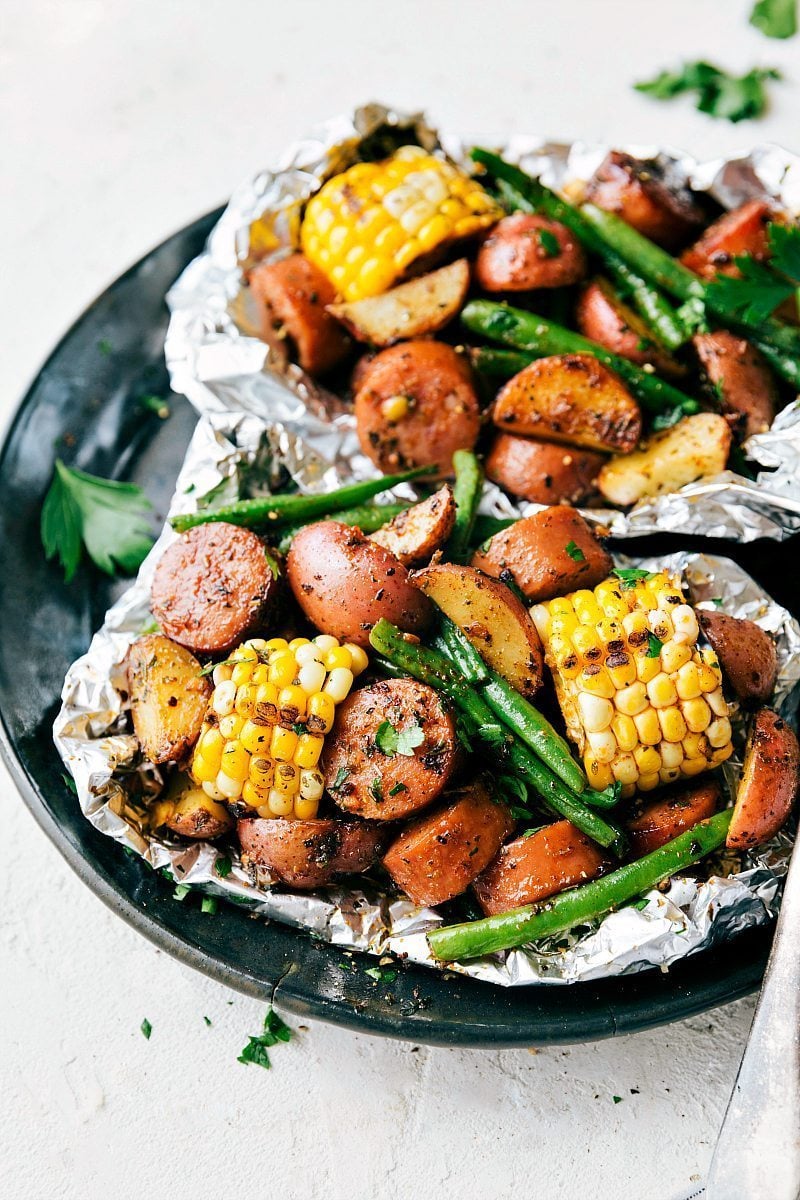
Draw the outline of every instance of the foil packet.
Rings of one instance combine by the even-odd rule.
[[[239,187],[209,238],[204,252],[185,269],[167,296],[171,315],[166,345],[166,357],[173,389],[186,395],[198,412],[241,411],[280,421],[285,466],[303,490],[324,490],[352,479],[374,477],[376,468],[359,450],[352,413],[342,400],[321,388],[294,365],[286,363],[279,344],[268,346],[259,336],[248,290],[242,286],[242,268],[265,257],[278,257],[297,248],[303,205],[327,178],[364,157],[381,157],[402,143],[417,143],[466,165],[469,142],[431,129],[420,114],[402,114],[375,103],[328,122],[313,134],[289,147],[276,163]],[[627,512],[593,507],[584,514],[619,538],[672,530],[744,542],[765,536],[780,540],[800,530],[800,398],[781,410],[769,432],[749,438],[744,448],[756,475],[752,480],[731,470],[637,504]],[[800,158],[776,146],[762,146],[730,158],[699,162],[678,151],[649,146],[616,146],[635,155],[669,160],[674,173],[729,209],[751,198],[771,197],[792,214],[800,213]],[[554,188],[588,180],[609,149],[608,145],[562,144],[519,135],[494,147]],[[542,506],[511,500],[494,485],[487,485],[482,510],[520,517]]]
[[[128,646],[151,626],[150,590],[155,564],[175,536],[168,523],[131,586],[113,605],[87,651],[68,671],[54,728],[55,745],[75,781],[81,810],[96,828],[184,885],[240,903],[265,917],[299,927],[333,943],[378,955],[393,953],[438,969],[430,954],[425,933],[441,921],[441,916],[362,879],[310,894],[256,885],[232,849],[203,842],[187,844],[149,833],[146,818],[148,800],[158,794],[163,782],[160,769],[143,761],[129,719],[124,661]],[[447,968],[503,986],[593,980],[668,965],[775,916],[791,850],[792,838],[784,831],[751,856],[722,859],[708,878],[675,877],[667,888],[554,942]],[[297,465],[291,407],[271,421],[245,411],[212,411],[199,420],[176,484],[170,515],[194,510],[240,490],[245,480],[274,478]],[[800,625],[731,560],[700,554],[676,554],[660,560],[617,559],[619,565],[681,572],[694,603],[754,620],[775,638],[780,662],[775,706],[794,723],[800,701]],[[724,767],[727,783],[734,788],[741,762],[733,759]],[[740,752],[743,741],[743,718],[734,711],[733,722]],[[345,458],[338,465],[347,478],[352,476]]]

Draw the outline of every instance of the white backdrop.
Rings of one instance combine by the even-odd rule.
[[[575,1048],[487,1052],[414,1048],[314,1024],[275,1052],[270,1073],[235,1062],[248,1034],[258,1032],[264,1008],[178,965],[124,926],[74,878],[34,824],[0,767],[0,822],[6,831],[0,897],[0,1196],[30,1200],[132,1200],[143,1195],[304,1200],[401,1200],[413,1196],[505,1198],[668,1200],[689,1190],[706,1168],[753,1009],[749,1000],[663,1030]],[[0,228],[2,364],[0,423],[4,423],[38,364],[64,328],[104,285],[163,236],[221,201],[235,184],[317,120],[370,99],[427,109],[433,122],[474,135],[532,131],[553,137],[659,142],[709,156],[770,139],[798,150],[799,42],[769,42],[745,24],[750,0],[494,0],[408,0],[395,4],[307,0],[3,0],[4,35],[0,48]],[[685,57],[708,57],[740,71],[759,64],[782,66],[793,79],[773,87],[774,107],[764,121],[731,126],[696,114],[685,101],[660,106],[633,92],[629,84]],[[154,1026],[149,1043],[138,1030],[145,1016]]]

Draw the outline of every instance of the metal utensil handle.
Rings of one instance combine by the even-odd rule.
[[[800,852],[794,852],[787,877],[780,914],[760,996],[744,1054],[715,1149],[706,1187],[706,1200],[797,1200],[800,1195]]]

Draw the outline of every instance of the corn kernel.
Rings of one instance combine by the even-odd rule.
[[[246,646],[251,650],[255,652],[255,658],[260,661],[260,657],[267,651],[267,643],[265,639],[261,638],[251,638],[246,642]]]
[[[209,761],[199,753],[196,752],[192,761],[191,771],[194,778],[198,783],[204,784],[213,782],[216,778],[219,768],[218,764]]]
[[[636,649],[647,645],[649,640],[649,628],[645,612],[634,610],[622,618],[622,624],[629,646]]]
[[[581,625],[586,626],[593,630],[603,615],[599,606],[592,593],[588,592],[585,600],[578,601],[578,595],[583,596],[583,593],[576,593],[574,597],[574,606],[575,612]]]
[[[662,739],[661,728],[659,722],[657,712],[654,708],[649,707],[633,717],[641,742],[646,746],[656,746]]]
[[[601,602],[601,606],[606,618],[610,620],[619,622],[627,615],[629,611],[627,603],[622,598],[616,589],[604,597]]]
[[[670,675],[677,672],[685,665],[689,664],[692,657],[692,648],[685,643],[680,643],[673,639],[661,647],[661,662],[663,670]]]
[[[629,686],[635,682],[637,677],[635,663],[629,655],[623,652],[616,652],[609,655],[606,661],[606,669],[614,687],[618,690]]]
[[[198,742],[197,751],[210,764],[214,764],[218,770],[225,744],[225,739],[218,728],[209,727],[202,734]]]
[[[689,732],[682,742],[685,758],[706,758],[708,751],[708,742],[704,733],[695,733]]]
[[[271,727],[248,720],[243,726],[239,734],[240,741],[245,750],[252,754],[267,752],[271,738]]]
[[[362,647],[352,643],[345,643],[343,648],[347,650],[350,654],[351,660],[350,668],[354,675],[358,675],[364,671],[369,664],[369,659],[367,653]]]
[[[591,695],[585,692],[578,695],[578,705],[586,732],[601,732],[609,727],[614,715],[614,706],[610,701],[604,698]]]
[[[270,655],[274,652],[282,651],[288,649],[288,643],[286,639],[279,637],[275,637],[266,641],[265,645],[265,649]]]
[[[245,718],[234,712],[220,720],[219,727],[220,734],[227,741],[231,741],[239,737],[245,722]]]
[[[315,818],[317,814],[319,806],[319,801],[315,799],[305,799],[299,793],[294,797],[293,810],[295,818],[299,820],[307,820]]]
[[[587,732],[587,743],[594,760],[599,763],[611,763],[617,756],[619,752],[615,736],[609,728],[600,732]]]
[[[672,588],[661,588],[655,592],[656,602],[656,606],[661,609],[670,612],[675,606],[683,604],[683,597],[679,590]]]
[[[250,662],[245,661],[237,663],[232,669],[231,680],[237,688],[250,682],[254,668]]]
[[[679,767],[674,768],[663,768],[659,773],[659,779],[662,784],[669,784],[678,780],[681,776],[681,771]]]
[[[660,656],[651,657],[647,654],[640,654],[636,657],[636,664],[637,676],[640,681],[646,684],[662,672]]]
[[[254,665],[258,663],[259,656],[258,651],[250,640],[237,647],[232,656],[238,663]]]
[[[618,692],[615,699],[616,706],[620,713],[630,717],[634,717],[648,707],[648,699],[645,685],[641,682],[636,682]]]
[[[312,642],[298,648],[295,652],[295,656],[298,666],[303,666],[311,662],[316,662],[321,664],[324,656],[324,652]]]
[[[215,782],[218,790],[226,800],[235,800],[241,795],[243,780],[235,779],[220,770],[217,775]]]
[[[344,668],[352,671],[352,659],[349,650],[343,646],[339,646],[325,653],[324,661],[324,665],[327,671],[331,672],[338,668]]]
[[[709,744],[715,749],[719,749],[726,745],[730,742],[732,734],[730,722],[726,717],[720,717],[710,723],[705,731]]]
[[[323,692],[331,697],[335,703],[340,703],[346,698],[352,686],[354,678],[352,671],[344,667],[338,667],[329,673],[328,679],[324,687]]]
[[[701,661],[698,666],[698,676],[701,689],[703,693],[714,692],[720,684],[720,675],[707,662]]]
[[[275,771],[275,764],[271,758],[263,755],[254,755],[251,759],[250,763],[249,778],[252,784],[266,795],[272,785]]]
[[[325,692],[319,692],[309,696],[307,704],[307,726],[309,731],[325,734],[332,728],[335,712],[335,704],[333,698]]]
[[[265,684],[268,682],[269,670],[267,663],[261,663],[254,668],[251,682],[257,687]]]
[[[297,669],[297,665],[294,653],[287,650],[280,652],[271,658],[269,666],[269,682],[273,684],[279,689],[289,686],[293,683]]]
[[[298,674],[298,685],[308,696],[323,689],[326,676],[326,670],[322,663],[313,660],[301,665]]]
[[[278,695],[279,718],[283,723],[293,724],[305,717],[307,704],[307,694],[301,686],[291,685],[281,689]]]
[[[715,691],[706,693],[705,699],[714,714],[720,717],[727,717],[729,712],[728,705],[721,688],[717,688]]]
[[[293,793],[298,790],[299,780],[299,773],[296,767],[290,762],[278,762],[275,767],[275,771],[274,786],[277,791]]]
[[[574,631],[572,638],[573,646],[584,662],[589,664],[601,662],[604,656],[604,651],[595,627],[583,625]]]
[[[221,770],[232,779],[242,782],[248,777],[250,763],[250,756],[238,740],[226,743],[221,762]]]
[[[685,719],[678,707],[673,706],[665,708],[658,709],[658,718],[665,742],[680,743],[688,731]]]
[[[692,607],[684,603],[677,606],[672,610],[672,619],[676,640],[689,643],[693,646],[696,642],[699,635],[699,628],[696,615]]]
[[[579,689],[595,696],[600,696],[607,699],[613,699],[616,690],[606,671],[602,668],[593,668],[581,673],[576,682]]]
[[[632,785],[636,783],[639,777],[639,772],[633,755],[629,753],[620,755],[611,765],[612,772],[616,780],[624,785]]]
[[[624,752],[633,751],[638,744],[638,735],[635,724],[632,718],[618,713],[613,719],[611,728],[613,732],[620,750]]]
[[[660,785],[660,777],[658,773],[652,773],[654,774],[640,775],[637,786],[639,791],[646,792],[654,789]]]
[[[573,647],[571,642],[561,637],[553,636],[550,641],[550,649],[558,669],[563,677],[569,679],[574,679],[580,674],[581,668],[580,660]]]
[[[701,759],[697,758],[685,758],[682,767],[682,774],[688,777],[692,777],[708,769],[708,764],[705,758]]]
[[[701,696],[702,692],[700,685],[698,667],[694,661],[689,661],[677,671],[676,686],[677,694],[681,700],[690,700]]]
[[[255,711],[257,688],[253,683],[246,683],[238,687],[235,705],[235,710],[238,715],[247,718],[252,716]]]
[[[659,609],[653,609],[648,612],[648,621],[652,634],[662,642],[667,642],[674,637],[674,631],[672,619],[669,613]]]
[[[673,705],[677,702],[677,693],[673,682],[666,673],[660,672],[647,683],[647,692],[651,702],[655,708],[664,708]]]
[[[230,680],[233,667],[227,663],[220,663],[215,666],[212,675],[213,682],[215,686],[222,682]]]
[[[663,768],[672,769],[680,766],[684,757],[684,748],[682,743],[677,743],[670,741],[661,741],[659,748]]]
[[[389,425],[397,424],[405,418],[408,414],[411,406],[408,395],[399,394],[390,397],[383,401],[380,406],[381,415],[386,423]]]
[[[577,628],[579,623],[573,612],[567,616],[556,616],[551,619],[550,624],[550,635],[551,642],[555,637],[570,638]]]
[[[298,734],[281,726],[275,726],[273,729],[270,750],[271,757],[278,762],[285,763],[291,762],[297,747]]]
[[[701,733],[706,730],[712,719],[712,714],[704,698],[700,697],[692,700],[682,701],[680,707],[688,729],[694,733]]]
[[[294,804],[292,794],[277,788],[270,790],[267,806],[271,815],[278,817],[285,817],[292,815]]]
[[[710,761],[712,765],[716,766],[727,760],[733,754],[733,745],[729,741],[726,745],[714,750],[711,756]]]
[[[662,760],[659,751],[653,746],[639,746],[633,752],[634,761],[640,774],[646,775],[658,773],[662,766]]]
[[[213,800],[221,802],[227,799],[226,795],[219,789],[215,780],[202,782],[202,788],[206,795]]]
[[[315,735],[306,733],[299,736],[296,749],[292,761],[301,768],[310,768],[315,767],[319,759],[323,745],[323,738]]]
[[[261,794],[252,781],[248,779],[243,783],[242,788],[241,800],[250,807],[257,810],[265,803],[267,796]]]
[[[210,704],[214,711],[221,717],[228,715],[233,711],[235,703],[236,693],[236,686],[231,679],[222,682],[216,686],[212,694]]]
[[[338,639],[331,635],[320,634],[315,637],[314,642],[323,655],[331,650],[336,649],[339,645]]]
[[[324,788],[324,778],[320,771],[314,768],[301,770],[299,778],[299,790],[300,794],[304,799],[311,800],[319,800],[323,794]]]
[[[594,789],[601,791],[613,783],[613,776],[610,766],[605,763],[600,763],[589,753],[584,756],[584,764],[589,784]]]

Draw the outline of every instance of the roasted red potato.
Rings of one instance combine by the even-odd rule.
[[[611,151],[589,181],[586,198],[598,207],[617,214],[640,233],[668,250],[674,250],[683,245],[704,223],[704,212],[686,185],[670,178],[670,173],[654,160],[639,160],[623,152]]]
[[[594,279],[583,289],[576,310],[577,325],[581,333],[610,351],[638,365],[650,364],[661,374],[674,377],[682,376],[686,372],[667,352],[654,341],[651,333],[636,313],[622,301],[608,282],[603,279]]]
[[[416,572],[414,581],[452,621],[461,628],[489,666],[506,679],[523,695],[532,696],[541,686],[544,676],[544,655],[539,635],[527,609],[509,588],[474,568],[450,563],[437,563]]]
[[[723,413],[730,413],[743,419],[745,438],[768,431],[776,414],[779,397],[775,377],[761,353],[747,341],[726,330],[719,330],[714,332],[694,335],[692,342],[705,375],[718,394]]]
[[[537,215],[518,213],[501,219],[490,231],[478,251],[475,267],[477,283],[487,292],[516,292],[568,286],[578,282],[586,275],[586,258],[583,248],[567,227],[556,221]]]
[[[409,679],[381,680],[354,692],[337,708],[334,725],[325,742],[322,765],[326,787],[336,804],[348,814],[384,821],[398,820],[426,807],[442,793],[455,767],[457,745],[454,720],[433,688]]]
[[[417,466],[430,466],[433,475],[446,477],[453,474],[452,457],[457,449],[473,449],[480,429],[480,414],[470,366],[466,360],[447,344],[430,341],[408,341],[377,353],[361,371],[355,401],[355,414],[358,437],[363,451],[381,470],[389,473]]]
[[[213,800],[187,776],[176,774],[166,792],[149,809],[150,829],[157,830],[163,827],[187,839],[212,841],[233,829],[234,820],[225,805]]]
[[[140,638],[130,646],[125,660],[133,728],[145,758],[156,764],[180,760],[189,752],[199,735],[211,690],[211,681],[202,676],[200,663],[190,652],[161,634],[153,634]]]
[[[327,819],[296,820],[261,818],[246,818],[239,821],[237,827],[243,866],[253,870],[257,883],[262,885],[273,878],[293,888],[305,890],[326,886],[345,876],[365,872],[376,862],[386,841],[383,830],[370,823]]]
[[[635,449],[642,432],[642,420],[639,406],[620,380],[591,354],[568,354],[537,359],[506,383],[497,396],[493,413],[494,423],[500,428],[515,434],[568,443],[595,450],[626,453]]]
[[[641,499],[677,490],[700,479],[716,475],[725,469],[732,442],[732,434],[728,421],[718,413],[699,412],[686,417],[670,428],[653,435],[641,449],[626,456],[614,457],[604,464],[597,477],[598,490],[613,504],[622,507],[635,504]]]
[[[380,529],[370,535],[370,539],[385,548],[407,567],[415,566],[428,561],[435,552],[445,546],[452,532],[456,517],[456,504],[450,484],[446,484],[428,498],[400,513]]]
[[[393,554],[367,537],[359,530],[334,521],[322,521],[303,527],[293,539],[287,559],[287,577],[296,601],[310,622],[318,629],[345,641],[368,647],[370,629],[383,616],[407,632],[419,633],[427,626],[432,614],[431,602],[411,583],[407,570]]]
[[[151,592],[151,608],[165,635],[192,651],[213,654],[227,651],[258,629],[266,618],[279,589],[263,542],[251,531],[223,522],[213,522],[190,529],[169,546],[156,566]]]
[[[632,858],[641,857],[664,845],[685,830],[714,815],[720,804],[721,794],[719,784],[713,779],[694,782],[677,787],[653,800],[646,801],[626,823]]]
[[[800,749],[796,735],[783,718],[769,708],[762,708],[756,714],[747,741],[742,775],[736,798],[733,817],[726,841],[728,848],[747,850],[766,841],[779,831],[789,816],[800,788]]]
[[[322,374],[338,364],[348,354],[351,344],[341,324],[325,310],[336,300],[335,289],[321,270],[298,252],[277,262],[261,263],[250,272],[249,283],[253,295],[262,306],[265,338],[269,341],[277,332],[290,338],[296,349],[297,360],[302,368],[312,374]]]
[[[738,269],[733,261],[734,257],[748,255],[761,261],[768,257],[769,250],[767,225],[777,217],[771,205],[763,200],[751,200],[732,211],[726,212],[706,229],[697,241],[681,255],[681,263],[705,279],[713,279],[717,274],[739,275]]]
[[[524,835],[503,846],[498,855],[474,883],[475,894],[486,915],[490,916],[541,901],[555,894],[595,878],[609,868],[609,861],[595,843],[565,819],[529,835]]]
[[[418,905],[439,905],[464,892],[470,884],[496,856],[504,840],[512,831],[514,823],[506,806],[493,798],[485,785],[480,780],[457,792],[448,794],[445,806],[412,822],[389,847],[382,864],[398,886]]]
[[[532,502],[548,505],[581,503],[592,490],[593,482],[605,460],[604,456],[596,452],[523,437],[498,431],[487,456],[485,466],[487,477],[512,495]]]
[[[502,579],[506,571],[532,605],[581,588],[593,588],[611,573],[613,561],[582,516],[575,509],[565,506],[555,506],[518,521],[507,529],[500,532],[474,554],[471,565],[491,576]]]
[[[470,283],[470,268],[466,259],[461,259],[440,269],[402,284],[383,294],[351,302],[332,305],[328,311],[345,325],[358,340],[377,347],[388,346],[399,340],[407,340],[436,332],[453,319],[462,307]]]
[[[725,614],[696,610],[701,629],[717,655],[723,672],[732,690],[743,703],[751,705],[765,704],[773,694],[778,670],[777,651],[773,639],[754,622]]]

